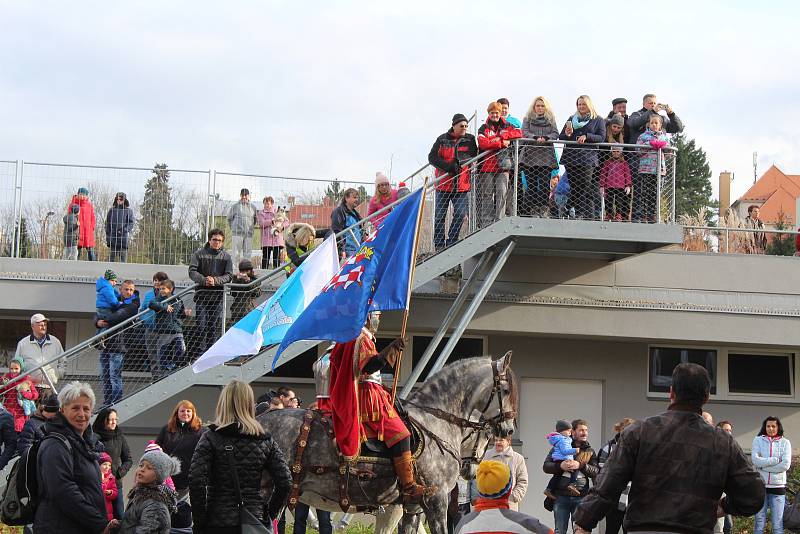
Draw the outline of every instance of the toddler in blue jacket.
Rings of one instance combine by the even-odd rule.
[[[113,270],[109,269],[105,271],[103,277],[97,279],[96,284],[96,321],[102,319],[107,319],[115,311],[120,307],[120,292],[116,289],[117,275]],[[108,328],[97,328],[97,334],[102,332]]]
[[[572,447],[572,427],[569,422],[559,419],[556,423],[556,432],[551,433],[546,436],[547,441],[553,448],[551,458],[556,461],[573,460],[575,455],[579,453],[580,449]],[[579,496],[580,492],[574,484],[577,476],[577,470],[572,472],[565,471],[560,475],[553,475],[544,492],[548,499],[556,500],[555,490],[566,489],[570,495]]]

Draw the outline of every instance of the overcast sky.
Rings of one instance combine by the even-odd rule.
[[[352,2],[337,1],[215,2],[193,0],[160,2],[0,2],[0,125],[0,159],[145,166],[164,160],[172,167],[372,181],[375,170],[388,170],[392,159],[394,182],[424,164],[432,141],[449,126],[452,114],[477,112],[484,121],[487,102],[506,95],[512,102],[512,114],[521,117],[536,94],[550,97],[560,124],[573,112],[576,95],[590,94],[602,115],[609,111],[612,97],[627,96],[630,113],[641,106],[641,95],[652,92],[675,109],[686,125],[685,133],[706,149],[712,165],[714,190],[720,170],[735,171],[734,199],[752,184],[752,152],[759,151],[759,174],[774,163],[787,173],[800,174],[795,107],[800,90],[797,2],[652,2],[645,11],[641,2],[448,1]]]

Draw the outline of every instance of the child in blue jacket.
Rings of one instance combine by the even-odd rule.
[[[572,427],[569,422],[559,419],[556,423],[556,432],[551,433],[546,436],[547,441],[553,448],[551,458],[556,461],[573,460],[575,454],[579,453],[580,449],[572,447]],[[579,496],[580,492],[575,485],[577,474],[577,470],[572,472],[565,471],[560,475],[553,475],[544,492],[548,499],[556,500],[555,490],[566,489],[570,495]]]
[[[96,321],[102,319],[106,320],[115,311],[120,307],[120,292],[115,288],[117,281],[117,275],[113,270],[109,269],[105,271],[103,277],[97,279],[96,284]],[[108,328],[97,328],[97,334],[99,334]]]

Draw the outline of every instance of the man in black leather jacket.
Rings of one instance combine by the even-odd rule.
[[[763,505],[765,494],[763,482],[735,440],[725,431],[707,424],[701,417],[702,406],[709,398],[710,380],[707,371],[697,364],[681,363],[673,370],[670,397],[671,403],[667,412],[634,423],[625,429],[598,478],[596,486],[578,507],[574,516],[576,534],[584,534],[593,529],[617,502],[628,481],[632,482],[623,527],[628,532],[675,532],[697,534],[712,534],[717,518],[727,513],[745,516],[755,515]],[[723,491],[727,496],[720,500]]]

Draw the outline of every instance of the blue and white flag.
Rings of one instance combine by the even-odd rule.
[[[357,337],[365,324],[368,312],[407,309],[410,295],[410,277],[413,269],[415,242],[422,199],[422,188],[407,197],[389,213],[378,228],[365,238],[356,254],[348,259],[314,300],[290,327],[273,361],[273,369],[282,351],[292,343],[301,340],[328,340],[338,342],[347,342]]]
[[[280,343],[293,323],[336,273],[339,269],[338,252],[334,235],[329,235],[322,244],[314,249],[305,260],[280,287],[272,297],[264,302],[235,324],[200,357],[192,366],[194,372],[199,373],[242,355],[255,355],[265,346]]]

